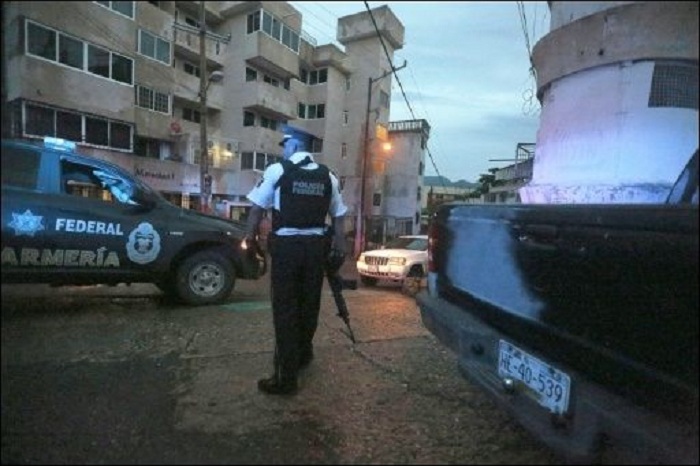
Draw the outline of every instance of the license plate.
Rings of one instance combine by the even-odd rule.
[[[508,377],[518,380],[528,388],[527,392],[542,406],[557,414],[564,414],[568,411],[570,388],[570,377],[565,373],[538,359],[504,340],[499,340],[499,351],[498,372],[500,377]]]

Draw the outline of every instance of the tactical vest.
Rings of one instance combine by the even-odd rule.
[[[300,168],[313,162],[308,156],[296,165],[287,159],[281,162],[284,171],[275,186],[280,188],[280,210],[273,210],[272,221],[272,227],[275,231],[282,227],[299,228],[305,228],[324,227],[327,213],[330,205],[332,185],[328,168],[320,163],[317,169],[309,170]]]

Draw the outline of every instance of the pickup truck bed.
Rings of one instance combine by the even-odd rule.
[[[416,295],[424,325],[457,354],[461,371],[503,403],[518,420],[570,462],[586,462],[598,459],[604,441],[628,448],[646,462],[698,463],[698,205],[488,205],[448,204],[440,207],[431,223],[428,289]],[[517,356],[536,361],[522,367],[570,378],[563,390],[569,401],[547,397],[498,370],[508,357],[501,348],[511,346]],[[550,382],[545,373],[541,386]]]

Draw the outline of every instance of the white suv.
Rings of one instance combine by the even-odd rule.
[[[361,253],[356,264],[361,281],[365,285],[371,286],[376,284],[379,279],[401,282],[403,291],[413,295],[419,290],[422,279],[427,275],[428,252],[427,254],[428,240],[427,235],[407,235],[398,237],[388,242],[380,249]]]

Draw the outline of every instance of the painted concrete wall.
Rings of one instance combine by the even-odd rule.
[[[551,2],[558,22],[565,18],[575,18],[572,23],[562,24],[537,44],[533,60],[538,70],[538,94],[541,98],[542,108],[532,182],[519,190],[524,203],[652,203],[664,201],[677,177],[698,146],[697,81],[694,106],[650,106],[654,68],[657,63],[688,65],[697,77],[698,56],[698,28],[697,3],[663,2],[628,2],[596,13],[593,7],[581,9],[580,2]],[[593,14],[581,17],[583,11]],[[694,15],[689,15],[687,9],[694,10]]]

